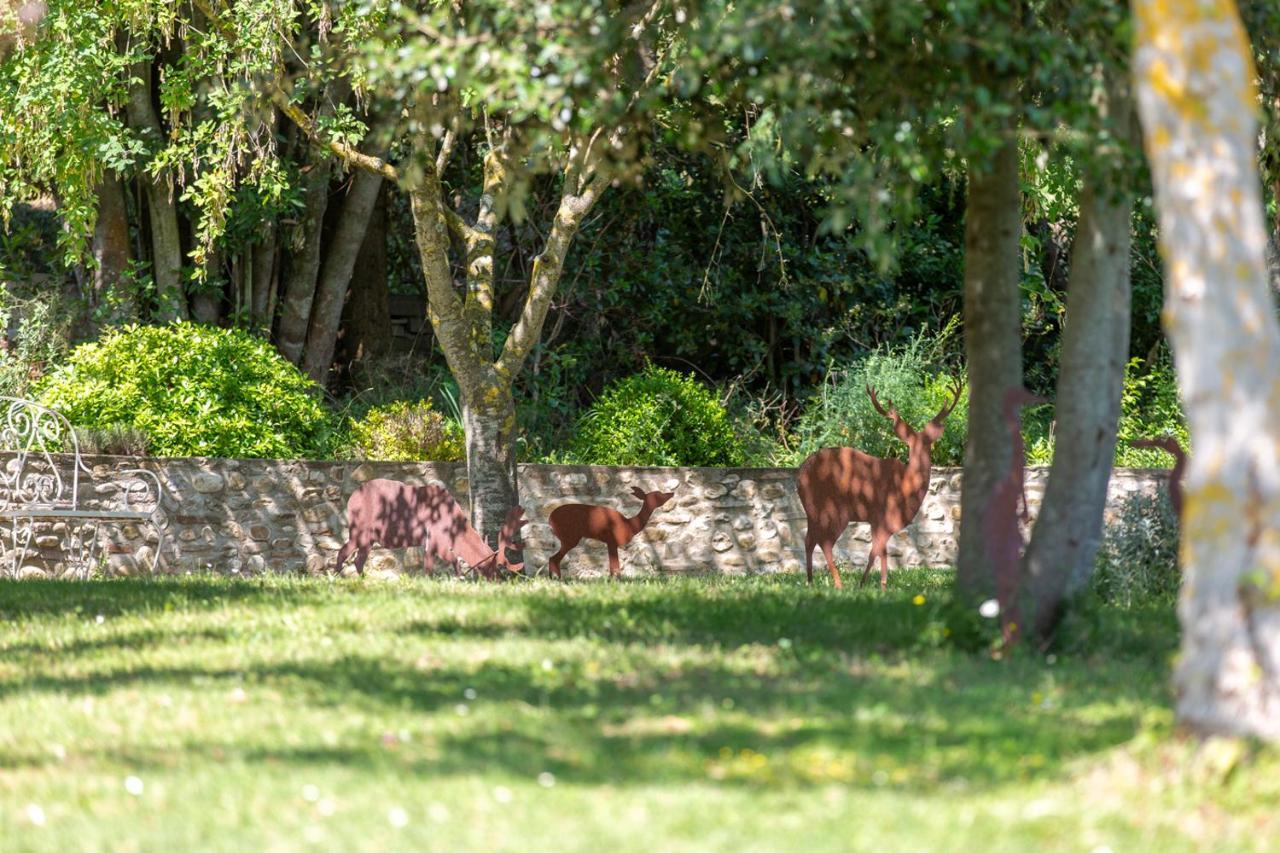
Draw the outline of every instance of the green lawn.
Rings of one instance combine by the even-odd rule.
[[[0,584],[0,844],[4,850],[344,849],[547,850],[1097,849],[1268,847],[1280,832],[1280,756],[1248,750],[1229,773],[1222,749],[1198,750],[1174,734],[1167,671],[1178,642],[1171,608],[1100,612],[1077,622],[1057,657],[994,661],[947,648],[937,614],[949,579],[944,572],[898,572],[888,593],[805,588],[798,578],[556,584],[540,581],[494,586],[444,580],[186,579],[70,584],[34,581]]]

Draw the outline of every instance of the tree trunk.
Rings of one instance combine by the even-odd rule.
[[[969,386],[968,439],[965,451],[961,505],[962,513],[956,583],[957,595],[968,606],[994,596],[994,579],[985,546],[982,517],[996,485],[1003,479],[1011,452],[1010,437],[1001,416],[1001,399],[1007,388],[1022,384],[1021,355],[1020,254],[1021,208],[1017,141],[1008,141],[1000,148],[987,170],[970,169],[965,218],[964,332]]]
[[[133,293],[129,292],[123,279],[130,259],[130,237],[123,185],[114,172],[109,170],[104,173],[97,190],[97,216],[93,238],[93,252],[95,264],[93,286],[93,300],[98,310],[93,324],[116,325],[136,319],[136,307]]]
[[[381,175],[363,170],[354,170],[350,190],[330,242],[330,247],[316,292],[303,364],[305,372],[315,381],[323,384],[332,365],[343,308],[355,265],[382,183]]]
[[[508,510],[519,502],[516,474],[516,424],[514,403],[510,384],[498,381],[493,374],[484,384],[475,388],[463,388],[461,397],[472,525],[493,547]]]
[[[349,362],[376,356],[389,351],[391,342],[391,329],[389,311],[389,295],[386,278],[387,265],[386,240],[387,199],[390,187],[384,182],[369,221],[356,263],[361,274],[352,278],[351,296],[345,305],[343,345],[344,359]]]
[[[274,219],[264,222],[261,230],[262,238],[252,249],[252,266],[249,276],[251,280],[252,300],[250,308],[253,323],[256,327],[270,329],[272,319],[269,310],[269,302],[274,280],[277,251],[277,225]]]
[[[1194,450],[1186,472],[1181,551],[1184,579],[1179,606],[1183,642],[1174,675],[1179,720],[1201,733],[1251,736],[1280,741],[1280,454],[1280,326],[1267,284],[1266,233],[1256,158],[1257,98],[1252,54],[1234,4],[1133,0],[1136,19],[1134,73],[1148,159],[1151,165],[1166,286],[1165,317]]]
[[[321,262],[321,248],[323,225],[328,202],[331,160],[318,156],[304,180],[305,210],[296,230],[288,273],[284,281],[280,320],[277,335],[277,346],[281,354],[293,364],[301,363]]]
[[[157,306],[155,316],[163,322],[188,318],[188,308],[182,281],[182,251],[177,208],[168,179],[163,175],[153,175],[144,171],[139,176],[146,194],[151,243],[152,269],[156,291]],[[164,134],[152,100],[151,65],[145,61],[132,66],[131,73],[132,80],[125,112],[130,126],[139,132],[148,146],[163,145]]]
[[[1066,597],[1084,585],[1091,573],[1100,541],[1109,479],[1113,463],[1130,328],[1130,230],[1132,203],[1130,196],[1112,197],[1120,183],[1114,172],[1087,180],[1080,203],[1080,216],[1070,264],[1067,311],[1056,397],[1055,452],[1044,499],[1024,560],[1020,611],[1033,638],[1048,640],[1055,629]]]

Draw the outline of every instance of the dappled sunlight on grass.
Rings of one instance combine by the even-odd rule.
[[[558,585],[538,582],[495,587],[450,581],[212,580],[0,585],[0,827],[23,825],[25,803],[38,796],[48,838],[86,829],[88,820],[128,822],[144,810],[159,842],[188,843],[221,814],[235,828],[227,843],[294,846],[306,828],[323,824],[328,843],[412,843],[511,846],[536,828],[534,847],[610,845],[650,850],[622,833],[640,826],[671,841],[718,838],[721,845],[828,846],[851,831],[839,823],[850,808],[914,809],[922,795],[938,803],[911,823],[885,823],[864,832],[887,843],[945,839],[990,806],[1050,796],[1035,824],[1082,819],[1077,781],[1142,743],[1163,744],[1172,730],[1167,663],[1177,638],[1172,614],[1108,613],[1054,662],[1024,654],[1002,663],[941,646],[936,626],[948,579],[942,572],[901,572],[888,593],[806,588],[794,578]],[[1110,620],[1148,624],[1146,642],[1107,646]],[[128,775],[150,783],[143,795],[123,789]],[[323,791],[314,802],[297,797],[307,785]],[[1154,819],[1143,832],[1162,832],[1173,824]],[[612,813],[620,809],[644,812],[635,822]],[[1119,838],[1140,823],[1122,818]],[[50,803],[87,803],[79,812]],[[335,831],[340,813],[354,825]]]

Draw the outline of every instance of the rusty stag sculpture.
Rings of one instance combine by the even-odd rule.
[[[982,529],[989,561],[993,569],[1003,637],[1006,645],[1013,640],[1018,618],[1016,603],[1021,553],[1024,543],[1019,523],[1030,524],[1030,515],[1025,492],[1025,448],[1021,432],[1020,410],[1023,406],[1045,403],[1045,399],[1033,394],[1022,386],[1014,386],[1007,389],[1002,399],[1002,416],[1011,436],[1011,454],[1008,472],[992,492],[982,518]]]
[[[1175,463],[1170,473],[1168,488],[1170,501],[1176,517],[1181,519],[1182,509],[1182,478],[1186,464],[1186,454],[1176,438],[1168,435],[1155,438],[1136,439],[1129,442],[1130,446],[1137,448],[1150,448],[1163,449],[1174,457]]]
[[[557,507],[549,515],[549,524],[560,542],[560,549],[549,559],[550,574],[557,579],[561,576],[560,565],[564,556],[585,538],[602,542],[607,546],[610,576],[616,578],[620,573],[619,548],[625,546],[644,528],[653,512],[674,497],[674,492],[651,491],[647,493],[638,487],[633,487],[632,494],[642,501],[642,507],[636,515],[628,517],[613,509],[596,505],[568,504]]]
[[[806,570],[809,583],[813,580],[813,549],[821,546],[835,587],[841,589],[842,583],[833,555],[834,546],[851,522],[868,522],[871,526],[872,538],[870,551],[862,579],[864,585],[877,557],[881,560],[881,589],[887,586],[887,544],[891,536],[906,527],[915,517],[927,493],[930,480],[932,446],[943,434],[944,422],[959,400],[962,388],[958,381],[952,389],[953,397],[923,429],[916,431],[903,421],[891,403],[887,411],[879,402],[875,390],[868,385],[866,390],[877,412],[892,421],[894,432],[909,448],[908,463],[875,457],[851,448],[825,448],[809,456],[798,470],[797,487],[808,525],[805,544]]]
[[[337,555],[336,571],[340,572],[347,558],[356,552],[355,567],[361,575],[370,550],[375,544],[387,548],[424,547],[424,569],[430,573],[437,558],[453,564],[455,574],[459,574],[458,559],[465,561],[469,568],[490,579],[497,578],[500,568],[512,573],[522,572],[523,563],[510,561],[508,549],[519,551],[518,534],[524,523],[522,507],[511,507],[500,531],[497,551],[491,548],[471,525],[466,515],[448,490],[438,485],[415,486],[386,479],[375,479],[360,485],[348,500],[348,538]]]

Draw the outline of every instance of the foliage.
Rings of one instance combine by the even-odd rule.
[[[151,454],[149,438],[145,433],[133,426],[121,424],[112,424],[101,428],[79,427],[74,429],[78,447],[81,453],[88,455],[146,456]]]
[[[1118,467],[1140,467],[1163,468],[1173,465],[1173,458],[1163,450],[1130,447],[1128,442],[1133,439],[1170,435],[1176,437],[1184,448],[1188,447],[1189,435],[1184,413],[1179,398],[1173,366],[1167,354],[1162,351],[1153,364],[1143,373],[1145,362],[1135,357],[1126,366],[1114,464]],[[1028,464],[1045,465],[1052,463],[1054,448],[1052,432],[1052,406],[1044,406],[1029,410],[1024,419],[1024,434],[1027,439]]]
[[[732,466],[742,463],[743,452],[738,443],[726,408],[712,391],[691,376],[649,364],[642,372],[612,384],[580,420],[570,452],[575,461],[586,464],[698,466]]]
[[[457,461],[466,458],[462,427],[456,420],[447,418],[433,408],[429,398],[415,402],[401,401],[370,409],[362,418],[352,421],[349,427],[351,449],[359,458],[392,461]]]
[[[318,388],[263,341],[244,332],[180,323],[165,327],[130,326],[109,333],[98,342],[80,345],[38,388],[40,401],[61,411],[73,425],[100,429],[129,425],[145,434],[153,453],[171,456],[203,455],[229,457],[318,457],[327,453],[332,430],[331,418],[319,400]]]
[[[0,351],[0,395],[29,398],[33,385],[51,368],[62,360],[70,348],[75,309],[70,300],[58,293],[37,287],[14,287],[0,289],[0,329],[5,330],[6,347]]]
[[[1167,493],[1162,491],[1156,496],[1141,494],[1129,495],[1105,529],[1104,539],[1098,554],[1096,569],[1091,578],[1091,589],[1106,603],[1126,607],[1149,601],[1172,601],[1177,595],[1181,581],[1178,559],[1179,527]]]
[[[949,402],[955,379],[942,360],[955,325],[931,335],[922,332],[906,345],[880,349],[847,367],[830,371],[819,395],[810,402],[797,427],[796,463],[815,451],[827,446],[851,446],[875,456],[907,460],[908,447],[895,436],[891,423],[875,410],[865,388],[870,384],[885,409],[892,405],[911,428],[918,431]],[[945,423],[943,436],[933,445],[932,461],[939,465],[960,465],[966,436],[968,396],[966,390]]]
[[[1130,467],[1171,467],[1173,458],[1163,450],[1129,447],[1128,440],[1169,435],[1176,437],[1184,449],[1189,448],[1189,434],[1185,415],[1180,401],[1174,369],[1168,354],[1164,350],[1145,373],[1140,372],[1144,364],[1137,358],[1127,364],[1118,432],[1116,465]]]

